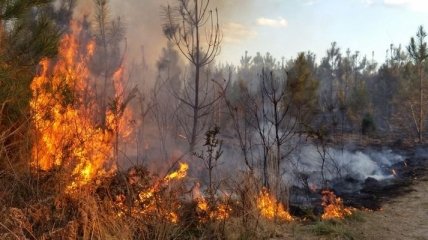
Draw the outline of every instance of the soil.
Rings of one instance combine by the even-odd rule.
[[[414,191],[390,201],[381,206],[383,210],[370,213],[366,213],[364,217],[365,221],[360,225],[354,226],[361,231],[361,236],[365,239],[416,239],[428,239],[428,176],[425,175],[422,179],[415,179],[419,180],[411,187]]]

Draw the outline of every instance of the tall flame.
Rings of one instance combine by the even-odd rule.
[[[92,41],[88,43],[84,51],[80,50],[81,46],[78,38],[81,28],[76,22],[72,22],[70,32],[63,37],[60,43],[58,56],[56,61],[45,59],[41,61],[41,73],[33,79],[31,86],[33,96],[30,103],[36,135],[36,141],[33,148],[32,166],[45,171],[60,167],[70,172],[74,178],[69,187],[73,188],[84,185],[96,177],[115,170],[116,166],[112,161],[113,150],[112,143],[112,128],[107,121],[107,127],[103,128],[94,123],[93,113],[98,111],[94,95],[95,91],[89,83],[90,75],[87,65],[95,49],[95,43]]]
[[[322,205],[324,208],[324,214],[320,217],[324,220],[337,219],[342,219],[346,217],[346,216],[350,216],[354,210],[354,208],[349,207],[345,207],[343,203],[341,198],[337,197],[336,196],[332,191],[325,190],[323,191],[322,192]]]
[[[124,77],[125,69],[123,66],[118,68],[116,72],[113,75],[113,83],[115,91],[114,99],[110,107],[107,112],[107,124],[118,133],[122,138],[127,139],[131,135],[133,131],[129,124],[132,120],[132,112],[130,108],[126,108],[127,102],[130,98],[126,96],[126,92],[124,86]]]

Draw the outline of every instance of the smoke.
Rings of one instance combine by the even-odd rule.
[[[162,31],[162,7],[168,4],[175,5],[177,0],[129,0],[125,1],[117,0],[110,0],[111,18],[120,17],[126,28],[127,57],[129,63],[145,61],[151,71],[155,73],[155,66],[161,55],[162,50],[167,44],[167,40]],[[362,181],[368,177],[382,179],[391,175],[385,172],[385,168],[403,160],[402,156],[393,153],[389,150],[379,151],[360,151],[352,152],[347,150],[343,151],[331,148],[327,150],[328,155],[326,160],[324,172],[325,178],[332,180],[336,178],[348,176]],[[283,168],[290,173],[284,175],[295,176],[292,181],[296,182],[299,174],[307,174],[310,181],[319,183],[321,178],[321,168],[322,160],[316,147],[312,145],[302,147]],[[240,28],[241,35],[251,35],[251,32],[246,32],[245,28],[237,23],[242,19],[241,13],[245,12],[246,16],[253,15],[260,2],[256,1],[238,0],[234,1],[224,0],[211,0],[210,8],[219,10],[219,20],[222,27],[233,26],[235,30]],[[227,148],[223,158],[226,163],[221,166],[226,169],[244,169],[236,159],[239,159],[239,151]],[[87,14],[94,19],[94,0],[86,1],[80,0],[75,11],[75,17],[80,18]],[[157,77],[150,77],[149,81],[154,82]],[[279,5],[281,1],[269,0]],[[149,89],[151,84],[142,86]],[[175,145],[168,148],[175,149]],[[227,39],[228,35],[223,37]]]
[[[140,61],[144,58],[150,69],[154,68],[163,48],[167,45],[167,40],[163,33],[162,28],[163,21],[162,16],[162,6],[173,5],[177,4],[178,0],[129,0],[125,1],[119,0],[110,0],[109,3],[112,18],[120,17],[125,24],[127,29],[126,37],[127,45],[127,56],[130,61]],[[211,0],[210,9],[218,9],[219,15],[219,22],[223,30],[233,22],[235,22],[236,18],[240,16],[243,11],[249,11],[254,8],[254,1],[237,0],[233,1],[225,0]],[[80,18],[85,15],[91,15],[93,20],[94,4],[94,0],[79,0],[75,13],[75,18]],[[228,39],[228,36],[224,36],[224,39]],[[144,51],[141,50],[144,46]]]
[[[378,151],[373,150],[357,151],[353,151],[331,148],[327,148],[326,150],[324,170],[324,176],[326,180],[331,181],[341,178],[350,178],[362,182],[369,177],[380,180],[392,177],[392,173],[389,171],[389,167],[399,162],[404,161],[404,157],[395,153],[390,149]],[[288,179],[292,182],[296,183],[296,176],[297,177],[302,174],[308,176],[308,182],[317,184],[322,182],[322,171],[321,173],[323,159],[322,157],[322,151],[313,145],[309,145],[303,147],[293,155],[291,160],[287,167],[291,173],[287,174],[295,177],[294,179]]]

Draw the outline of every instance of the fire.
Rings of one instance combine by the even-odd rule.
[[[175,224],[179,222],[179,216],[177,212],[179,205],[172,200],[163,198],[160,193],[173,181],[177,181],[182,179],[186,177],[189,166],[185,163],[179,163],[179,169],[169,174],[163,178],[157,181],[147,189],[138,193],[138,198],[134,201],[133,205],[130,210],[125,205],[126,200],[126,196],[122,195],[118,195],[115,202],[116,206],[120,210],[117,216],[121,217],[125,215],[126,212],[130,212],[134,217],[145,219],[151,216],[159,217],[168,221],[171,223]]]
[[[232,211],[231,207],[226,203],[218,202],[220,203],[211,203],[211,204],[208,202],[200,191],[200,184],[196,183],[195,187],[193,188],[192,192],[194,199],[194,200],[197,204],[196,209],[197,213],[201,216],[200,219],[201,222],[205,222],[208,220],[215,220],[219,221],[226,220],[229,218]]]
[[[332,191],[325,190],[323,191],[322,192],[322,205],[324,208],[324,214],[320,217],[324,220],[337,219],[343,219],[347,216],[350,216],[355,209],[350,207],[345,207],[343,203],[341,198],[337,197],[336,196]]]
[[[260,193],[257,200],[257,207],[259,210],[262,216],[270,220],[279,219],[277,220],[288,221],[292,221],[293,217],[286,211],[282,203],[278,202],[274,196],[270,194],[268,190],[265,188],[263,188]]]
[[[127,139],[131,135],[133,131],[129,123],[133,120],[132,112],[130,108],[126,108],[127,102],[129,100],[129,96],[127,97],[123,82],[124,82],[124,75],[125,71],[124,67],[119,67],[113,75],[113,83],[115,91],[114,101],[110,106],[107,112],[107,122],[109,126],[113,129],[115,129],[117,133],[119,133],[122,138]]]
[[[180,180],[186,177],[189,166],[185,163],[179,163],[179,169],[169,174],[161,180],[157,182],[148,190],[144,192],[140,192],[139,195],[140,200],[143,201],[152,197],[153,197],[156,192],[163,186],[174,180]]]
[[[90,82],[91,78],[87,65],[95,50],[95,41],[90,41],[85,48],[82,48],[78,38],[82,28],[76,22],[72,22],[70,32],[61,39],[57,60],[45,59],[41,61],[41,73],[34,78],[31,85],[32,95],[30,105],[36,136],[36,140],[32,152],[32,166],[45,171],[49,171],[55,168],[60,168],[69,172],[72,176],[71,182],[66,189],[71,190],[86,184],[95,178],[115,171],[116,167],[112,160],[113,152],[113,134],[111,130],[115,129],[111,122],[107,122],[104,128],[95,123],[95,114],[98,110],[98,106],[95,100],[95,89],[92,89]],[[115,84],[115,88],[120,89],[119,79]],[[82,52],[81,48],[87,50]]]
[[[227,204],[219,203],[215,210],[210,214],[210,218],[212,219],[221,220],[225,220],[229,218],[230,216],[231,211],[232,211],[231,207]]]
[[[178,180],[182,179],[187,176],[187,172],[189,167],[188,164],[184,163],[179,163],[179,169],[176,171],[171,173],[164,178],[164,181],[167,182],[174,180]]]

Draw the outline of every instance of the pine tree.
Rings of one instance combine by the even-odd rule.
[[[20,124],[25,121],[28,114],[28,105],[31,95],[30,86],[32,78],[40,60],[45,57],[52,57],[56,55],[60,34],[57,24],[53,19],[50,2],[52,0],[38,0],[32,1],[22,0],[8,1],[4,0],[0,2],[0,99],[0,103],[3,107],[3,117],[1,124],[6,126]]]
[[[412,37],[409,45],[407,49],[410,56],[414,62],[418,69],[419,83],[419,122],[417,130],[419,137],[419,142],[422,142],[423,138],[423,125],[424,121],[423,112],[423,89],[424,69],[424,65],[425,61],[428,57],[427,43],[426,43],[425,39],[427,35],[425,31],[422,26],[420,26],[416,35],[416,39]]]

